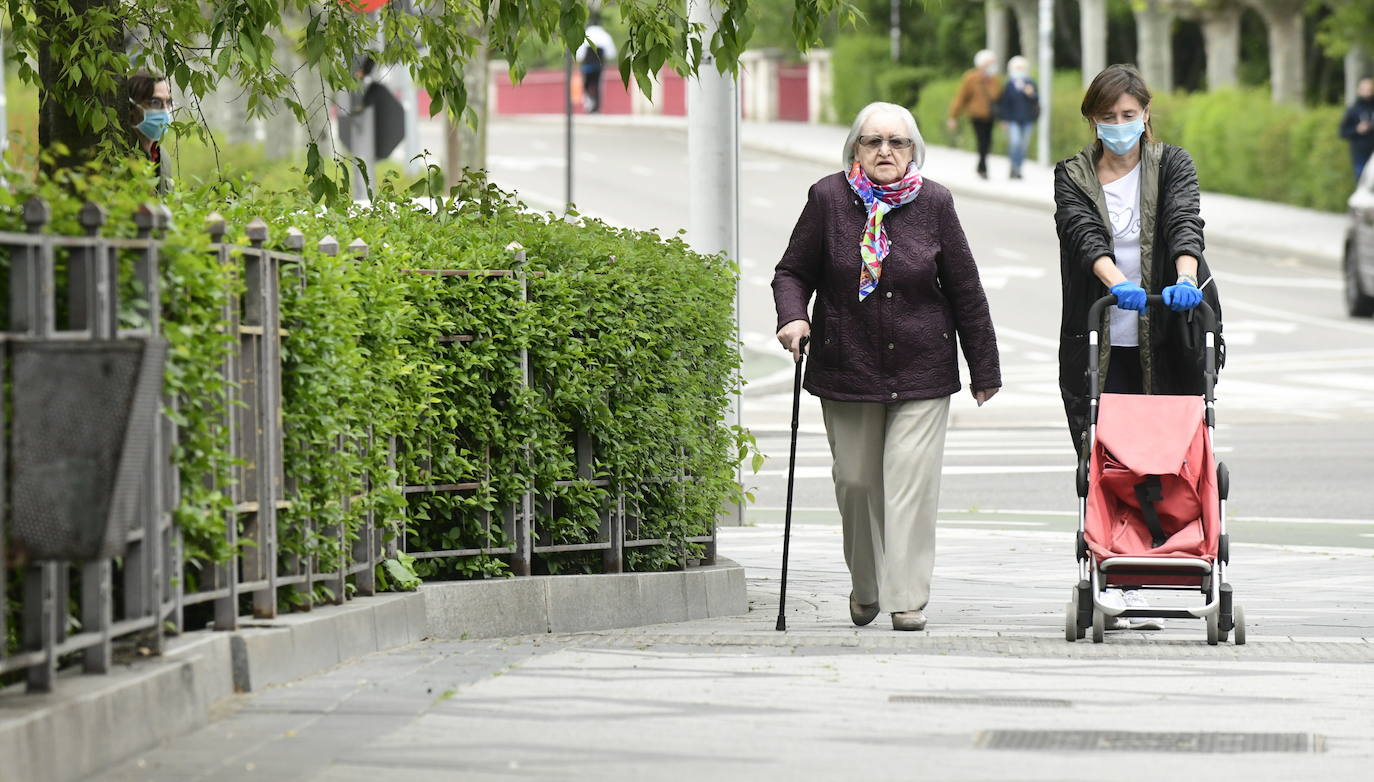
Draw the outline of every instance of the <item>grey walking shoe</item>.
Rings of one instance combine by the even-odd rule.
[[[893,627],[894,630],[903,631],[917,631],[924,630],[927,620],[922,610],[917,610],[913,611],[895,612],[891,614]]]
[[[871,604],[865,605],[858,602],[851,593],[849,600],[849,609],[852,622],[857,626],[864,626],[872,622],[879,612],[879,604],[876,602]]]

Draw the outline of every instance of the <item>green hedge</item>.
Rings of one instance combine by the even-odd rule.
[[[839,35],[832,49],[833,90],[832,103],[837,121],[846,124],[865,106],[874,101],[884,101],[913,106],[919,99],[925,85],[938,80],[941,74],[940,69],[929,65],[892,64],[888,61],[890,41],[886,36],[863,34]]]
[[[1263,89],[1236,89],[1202,93],[1157,94],[1151,111],[1152,125],[1158,139],[1187,148],[1196,163],[1203,190],[1338,212],[1345,211],[1347,198],[1354,186],[1346,144],[1336,133],[1342,109],[1334,106],[1300,107],[1274,104]],[[1092,130],[1079,114],[1083,91],[1077,72],[1056,73],[1052,95],[1052,155],[1056,161],[1072,155],[1093,139]],[[974,150],[974,140],[965,121],[954,135],[945,128],[948,106],[957,89],[957,77],[927,84],[914,110],[926,143]],[[1005,133],[994,135],[994,153],[1005,154]]]
[[[886,61],[889,44],[884,36],[855,34],[838,36],[831,50],[832,81],[834,86],[832,93],[832,101],[837,122],[847,125],[866,104],[881,99],[877,80],[884,69],[873,67],[874,60]]]
[[[203,227],[209,211],[218,210],[230,223],[229,241],[246,242],[243,227],[255,216],[268,220],[276,247],[292,225],[308,237],[303,263],[282,270],[285,463],[293,506],[279,518],[279,553],[337,556],[337,540],[319,531],[340,524],[353,540],[366,509],[403,531],[413,549],[504,546],[497,517],[532,484],[538,496],[537,533],[554,544],[597,542],[600,515],[620,494],[642,520],[638,536],[672,542],[626,553],[630,569],[666,569],[702,552],[683,538],[704,534],[724,503],[740,500],[734,468],[753,451],[747,433],[722,426],[740,364],[731,313],[736,269],[721,257],[694,254],[680,239],[614,228],[594,220],[528,213],[517,201],[474,175],[442,198],[437,216],[411,201],[443,178],[435,168],[410,191],[393,178],[383,182],[370,207],[339,205],[325,209],[296,194],[237,193],[227,185],[174,195],[167,201],[175,219],[162,256],[167,335],[172,342],[166,387],[182,398],[178,462],[183,493],[175,518],[184,535],[190,587],[206,565],[234,554],[224,542],[225,486],[234,467],[228,456],[219,365],[232,342],[220,327],[220,306],[243,285],[233,264],[223,268],[209,252]],[[148,194],[132,171],[122,171],[0,192],[0,229],[20,229],[22,201],[37,192],[53,202],[53,232],[78,233],[75,211],[86,198],[105,204],[111,216],[109,235],[129,235],[132,210]],[[523,244],[531,277],[529,303],[521,299],[515,279],[493,276],[449,277],[407,273],[408,269],[511,269],[511,242]],[[420,575],[441,578],[500,574],[506,563],[492,557],[414,562]],[[573,430],[589,431],[597,453],[592,478],[609,480],[610,488],[576,476]],[[536,557],[541,572],[599,571],[600,553]],[[361,236],[371,247],[366,259],[320,254],[314,243],[327,234],[346,244]],[[476,492],[402,494],[397,485],[481,483]],[[336,447],[370,440],[380,445],[395,437],[400,444],[396,464],[388,464],[385,448]],[[527,347],[534,385],[522,387],[519,351]],[[476,337],[466,344],[442,339],[455,333]]]

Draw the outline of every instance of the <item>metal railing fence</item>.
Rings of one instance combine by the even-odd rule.
[[[215,630],[236,630],[246,603],[257,618],[275,617],[287,589],[296,591],[295,610],[311,610],[316,585],[326,585],[335,603],[376,593],[376,565],[408,546],[405,536],[363,508],[356,537],[350,542],[342,525],[307,531],[337,541],[337,557],[279,551],[278,513],[292,507],[284,460],[282,345],[294,336],[282,319],[282,284],[305,285],[306,239],[298,229],[287,229],[277,249],[269,249],[269,225],[258,219],[245,226],[248,245],[227,243],[224,219],[214,214],[206,224],[211,255],[240,279],[239,289],[220,313],[235,342],[220,367],[226,390],[223,420],[234,466],[221,487],[232,503],[222,526],[231,558],[219,564],[188,564],[184,537],[173,518],[182,493],[181,477],[171,457],[179,442],[174,413],[184,401],[164,395],[140,489],[137,521],[124,530],[120,555],[91,561],[25,561],[6,527],[10,489],[5,483],[14,453],[8,431],[0,444],[0,628],[0,676],[22,672],[29,692],[51,691],[60,667],[78,664],[89,673],[108,672],[120,649],[135,655],[160,653],[166,637],[185,632],[187,610],[211,603]],[[9,254],[8,329],[0,333],[0,387],[9,387],[12,346],[33,342],[160,338],[164,325],[160,259],[171,217],[165,206],[144,205],[131,217],[137,230],[133,238],[104,237],[105,210],[87,203],[78,216],[85,235],[69,236],[48,232],[51,209],[35,198],[23,206],[26,233],[0,232],[0,255]],[[604,572],[622,572],[627,549],[673,545],[683,568],[689,566],[686,544],[703,544],[706,564],[715,560],[715,519],[702,519],[710,534],[676,540],[640,537],[640,516],[620,487],[593,476],[593,442],[584,430],[575,433],[576,473],[556,485],[587,484],[607,489],[609,496],[595,542],[560,544],[541,536],[534,521],[543,499],[530,486],[500,515],[499,526],[508,545],[407,552],[419,560],[500,555],[515,575],[530,575],[535,555],[600,551]],[[414,269],[411,274],[518,279],[521,299],[527,302],[535,275],[524,272],[522,250],[509,271]],[[488,474],[467,482],[393,487],[405,494],[474,492]],[[121,274],[131,274],[140,294],[135,301],[121,301]],[[341,247],[327,236],[313,248],[319,255],[336,256]],[[359,239],[344,249],[359,263],[367,257],[368,246]],[[521,384],[533,383],[528,352],[520,350]],[[11,387],[0,398],[0,419],[9,422]],[[138,328],[120,327],[120,312],[136,311]],[[385,442],[390,467],[406,443]],[[339,440],[338,448],[374,448],[378,443]],[[458,333],[443,338],[443,343],[467,343],[479,338]],[[694,480],[681,475],[641,479],[641,483]],[[11,630],[18,636],[18,649],[6,650]],[[8,601],[15,591],[20,595],[16,611]]]

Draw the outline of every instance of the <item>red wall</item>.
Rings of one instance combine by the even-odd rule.
[[[565,76],[562,70],[530,71],[519,85],[512,85],[504,71],[492,75],[496,88],[496,102],[493,110],[497,115],[560,114],[564,112],[564,92]],[[782,65],[778,75],[779,119],[787,121],[807,121],[809,116],[807,80],[808,72],[806,65]],[[631,94],[620,81],[618,70],[609,68],[602,73],[602,113],[623,115],[631,113]],[[673,71],[664,69],[660,74],[662,114],[672,116],[686,116],[686,79]],[[418,92],[418,106],[421,119],[429,116],[430,96],[421,88]],[[574,113],[583,113],[579,92],[575,92]],[[749,78],[747,74],[742,74],[742,83]],[[744,95],[741,89],[742,114]]]
[[[499,115],[544,114],[563,113],[565,105],[564,100],[565,74],[562,70],[530,71],[519,85],[512,85],[506,73],[493,74],[496,90],[495,113]],[[630,114],[632,105],[630,91],[622,83],[617,69],[608,69],[602,72],[602,114]],[[686,114],[685,80],[673,71],[666,70],[660,73],[660,82],[663,87],[663,114],[681,116]],[[579,92],[575,92],[574,113],[583,113]]]

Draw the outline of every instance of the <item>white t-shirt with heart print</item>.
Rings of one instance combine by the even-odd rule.
[[[1116,265],[1126,278],[1137,285],[1141,284],[1140,201],[1140,183],[1141,165],[1137,164],[1128,174],[1113,182],[1103,186],[1108,213],[1111,217],[1115,251]],[[1134,347],[1138,345],[1138,313],[1113,307],[1110,312],[1110,341],[1113,346]]]

